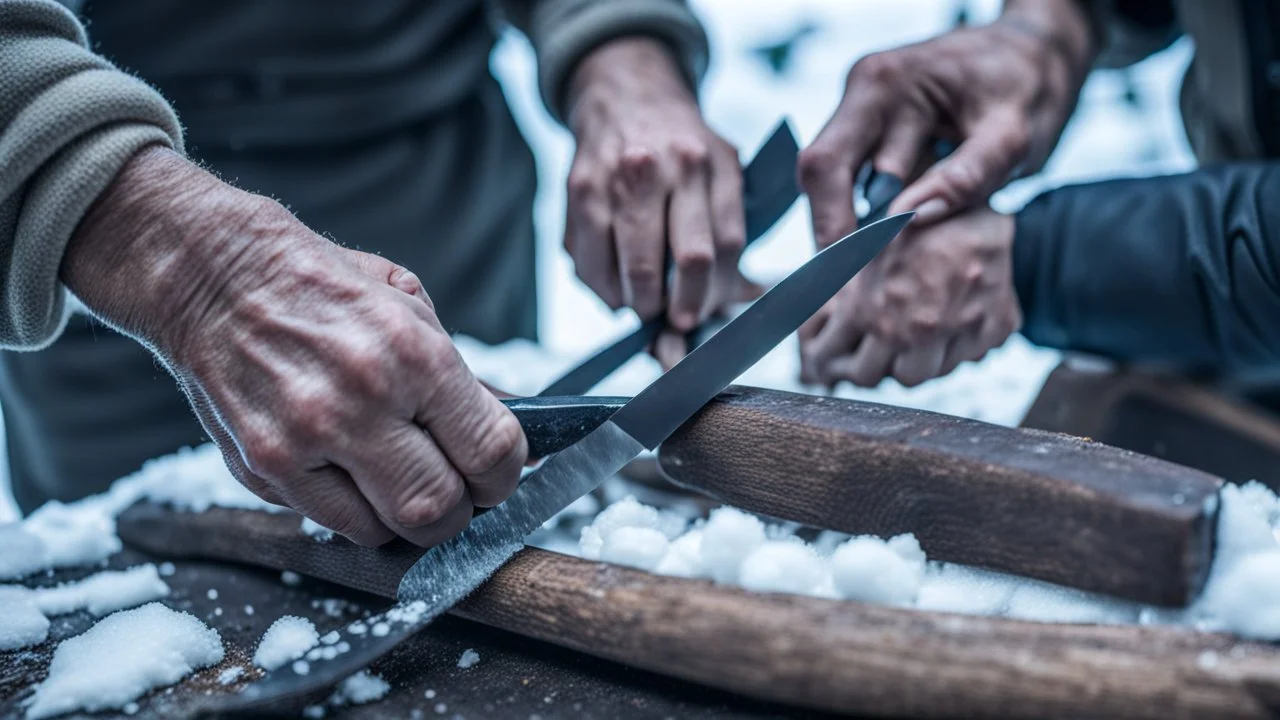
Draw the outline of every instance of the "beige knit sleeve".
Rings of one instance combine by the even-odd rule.
[[[647,35],[663,41],[673,50],[691,86],[696,86],[706,71],[708,60],[708,41],[702,26],[683,0],[499,0],[503,16],[529,37],[537,54],[539,84],[544,103],[554,117],[562,123],[564,95],[573,70],[584,55],[604,42],[625,35]]]
[[[51,343],[65,323],[66,291],[57,276],[65,248],[81,217],[131,156],[144,147],[157,143],[181,150],[181,130],[174,112],[155,90],[90,52],[83,28],[67,10],[52,0],[1,0],[0,5],[0,348],[35,349]]]

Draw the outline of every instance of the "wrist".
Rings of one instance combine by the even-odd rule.
[[[263,253],[265,247],[255,247],[255,228],[275,203],[231,187],[170,150],[156,146],[137,152],[90,208],[71,237],[59,272],[64,283],[100,319],[167,355],[177,356],[189,342],[192,329],[206,325],[220,300],[234,294],[229,288],[248,255]]]
[[[580,118],[600,111],[617,110],[620,103],[671,101],[673,97],[696,104],[696,97],[685,78],[671,49],[663,42],[654,38],[641,36],[626,36],[602,44],[583,56],[573,71],[568,86],[565,108],[570,127],[577,129]]]
[[[1100,49],[1100,42],[1092,22],[1081,0],[1007,0],[997,23],[1030,37],[1041,43],[1049,56],[1060,65],[1062,70],[1076,80],[1076,85],[1083,82]]]

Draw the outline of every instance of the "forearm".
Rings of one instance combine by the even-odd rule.
[[[1087,11],[1083,0],[1006,0],[998,22],[1032,35],[1048,43],[1058,55],[1071,74],[1082,79],[1098,54],[1103,39],[1102,30]]]
[[[61,279],[96,316],[149,345],[169,350],[183,346],[189,329],[203,327],[210,300],[225,294],[250,252],[262,256],[268,249],[255,246],[254,238],[265,234],[259,226],[271,221],[270,200],[234,189],[165,147],[151,146],[133,156],[87,212],[69,241],[60,270]]]
[[[1093,352],[1124,360],[1158,363],[1211,372],[1231,372],[1280,362],[1280,208],[1273,199],[1280,196],[1280,163],[1226,165],[1172,177],[1114,181],[1062,188],[1040,196],[1018,215],[1014,255],[1015,285],[1025,318],[1023,333],[1034,342],[1053,347]]]
[[[0,259],[0,308],[0,347],[30,349],[50,343],[60,329],[65,315],[64,289],[57,275],[72,231],[93,201],[140,148],[156,144],[181,148],[181,133],[176,118],[162,98],[143,83],[90,53],[82,28],[66,10],[49,0],[8,0],[0,3],[0,107]]]

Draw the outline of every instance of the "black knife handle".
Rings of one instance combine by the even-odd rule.
[[[577,442],[603,423],[630,399],[625,397],[537,397],[503,399],[503,404],[514,413],[524,432],[529,445],[529,458],[542,458],[559,451]]]

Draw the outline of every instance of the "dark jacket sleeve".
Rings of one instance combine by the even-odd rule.
[[[1035,344],[1091,352],[1119,359],[1164,364],[1187,370],[1220,373],[1254,370],[1280,363],[1280,162],[1223,165],[1173,177],[1113,181],[1060,188],[1040,196],[1017,215],[1014,249],[1014,281],[1025,319],[1023,333]]]

